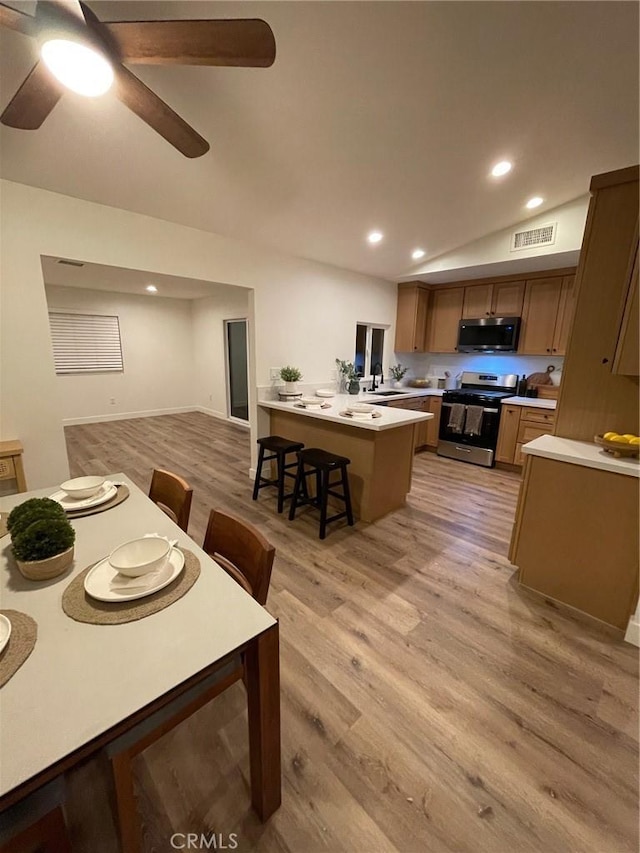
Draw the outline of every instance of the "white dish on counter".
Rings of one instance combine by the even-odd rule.
[[[306,407],[318,407],[322,406],[323,402],[323,398],[315,396],[317,397],[302,397],[298,402],[302,405]]]
[[[9,640],[11,634],[12,626],[10,621],[7,617],[0,613],[0,654],[7,644]]]
[[[327,398],[334,397],[336,392],[329,389],[319,389],[315,391],[316,396],[322,398]]]
[[[347,411],[354,414],[370,414],[375,411],[375,407],[371,404],[365,403],[354,403],[347,406]]]
[[[103,485],[98,493],[92,497],[81,500],[71,498],[63,491],[58,491],[49,497],[59,503],[66,511],[80,510],[98,506],[114,497],[117,493],[117,488],[113,483],[106,481]]]
[[[107,602],[122,601],[130,601],[145,597],[161,590],[174,581],[180,574],[184,567],[185,558],[183,552],[173,546],[167,563],[160,569],[138,578],[125,577],[111,567],[108,556],[95,565],[87,574],[84,581],[84,588],[88,595],[98,600]]]

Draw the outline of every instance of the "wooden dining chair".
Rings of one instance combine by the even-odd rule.
[[[64,818],[63,805],[65,797],[64,786],[64,778],[60,776],[28,795],[22,800],[0,813],[0,853],[71,853],[72,849]]]
[[[262,606],[266,603],[275,553],[275,549],[257,529],[247,522],[235,516],[219,510],[211,510],[202,549],[208,554]]]
[[[139,821],[137,815],[133,783],[132,760],[141,752],[162,736],[217,696],[237,680],[245,679],[244,656],[240,654],[232,656],[222,668],[110,743],[105,750],[111,762],[116,798],[119,831],[123,853],[137,853],[141,849]],[[211,510],[203,549],[249,593],[263,606],[266,601],[275,553],[275,549],[260,532],[247,522],[218,510]]]
[[[161,469],[154,469],[149,492],[149,498],[161,509],[183,530],[187,532],[191,506],[193,490],[183,478],[171,472]]]

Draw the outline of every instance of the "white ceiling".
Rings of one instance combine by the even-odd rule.
[[[272,26],[278,47],[272,69],[136,66],[133,70],[211,143],[211,152],[194,161],[183,157],[110,95],[94,101],[67,93],[37,132],[2,127],[0,134],[0,173],[5,178],[277,248],[288,253],[394,280],[411,273],[410,251],[419,245],[429,251],[425,261],[527,218],[523,202],[536,193],[546,200],[536,214],[586,194],[591,175],[630,165],[638,161],[638,4],[634,2],[207,2],[90,2],[102,20],[240,17],[263,17]],[[4,108],[34,61],[34,44],[25,37],[3,29],[0,39],[0,108]],[[505,156],[515,161],[514,173],[499,182],[487,177],[492,164]],[[363,238],[372,227],[384,231],[385,242],[373,248]]]

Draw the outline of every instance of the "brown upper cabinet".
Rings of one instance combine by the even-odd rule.
[[[509,281],[466,286],[464,290],[464,295],[462,319],[473,319],[492,316],[499,317],[506,317],[521,316],[522,312],[525,288],[525,281]]]
[[[639,357],[640,349],[639,321],[638,268],[638,241],[636,237],[635,247],[627,291],[624,298],[622,317],[612,369],[612,372],[626,376],[640,376],[640,361]]]
[[[535,355],[565,355],[573,315],[574,301],[573,287],[574,276],[557,276],[526,281],[522,318],[522,326],[518,350],[518,354]]]
[[[395,352],[425,352],[425,337],[429,296],[429,289],[417,281],[405,284],[399,284],[398,289],[395,347]]]
[[[460,287],[435,290],[431,293],[431,300],[427,323],[426,346],[428,352],[444,353],[449,352],[457,352],[456,348],[458,337],[459,322],[462,316],[462,310],[465,288]]]

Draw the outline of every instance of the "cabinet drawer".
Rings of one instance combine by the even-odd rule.
[[[541,425],[531,425],[521,422],[517,438],[517,443],[525,444],[543,435],[550,434],[551,432],[550,428],[546,428]]]
[[[398,400],[390,401],[387,405],[390,407],[394,407],[408,410],[427,411],[424,407],[425,398],[411,398],[413,399]]]
[[[539,408],[523,408],[521,415],[521,420],[534,423],[553,425],[555,421],[555,410],[550,410]]]
[[[16,477],[15,470],[15,466],[14,461],[12,457],[6,457],[4,458],[0,458],[0,479],[10,479]]]

